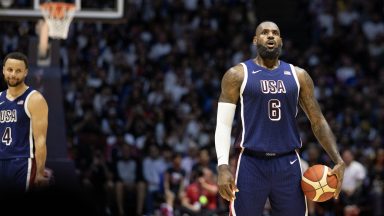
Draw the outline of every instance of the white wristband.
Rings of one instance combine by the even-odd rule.
[[[229,163],[229,154],[231,143],[230,145],[231,139],[231,133],[233,120],[236,108],[236,104],[220,102],[218,104],[217,117],[217,121],[215,135],[215,147],[217,155],[218,163],[218,165],[227,164]]]

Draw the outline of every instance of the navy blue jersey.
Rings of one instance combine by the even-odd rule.
[[[30,114],[27,107],[27,103],[30,96],[35,90],[29,87],[22,95],[11,101],[6,98],[6,91],[0,92],[0,135],[1,139],[0,148],[0,159],[23,158],[34,158],[34,147],[32,129],[32,123],[30,119]]]
[[[296,122],[296,117],[298,110],[298,102],[300,86],[294,66],[283,61],[279,61],[280,63],[279,67],[273,70],[269,70],[258,65],[251,59],[242,64],[244,71],[244,80],[241,87],[240,94],[242,132],[240,142],[241,147],[247,148],[255,151],[281,153],[288,152],[301,147],[301,142]]]

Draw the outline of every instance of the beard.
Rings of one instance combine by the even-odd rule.
[[[261,45],[263,44],[257,44],[257,51],[260,56],[261,57],[265,59],[271,59],[269,60],[277,59],[280,55],[282,51],[282,46],[281,44],[276,47],[272,49],[266,48],[268,47]]]
[[[22,84],[24,80],[15,79],[11,80],[10,78],[6,80],[8,86],[11,87],[17,87],[18,85]]]

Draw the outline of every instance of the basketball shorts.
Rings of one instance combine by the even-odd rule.
[[[231,215],[244,216],[262,216],[267,197],[269,199],[273,216],[284,216],[288,215],[303,216],[307,214],[306,201],[300,183],[302,175],[300,165],[300,158],[296,153],[270,158],[255,157],[240,153],[237,166],[236,180],[236,184],[239,190],[236,194],[236,199],[230,204],[231,211]]]
[[[28,191],[35,179],[36,169],[36,164],[34,158],[15,158],[11,159],[0,159],[0,192],[13,193],[20,193]]]

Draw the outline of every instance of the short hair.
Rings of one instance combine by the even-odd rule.
[[[276,25],[280,32],[280,29],[276,23],[272,21],[266,20],[267,21],[263,21],[258,24],[255,30],[255,34],[257,34],[258,29],[261,28],[261,25],[267,23],[273,24]]]
[[[7,60],[10,59],[15,59],[20,60],[24,62],[26,68],[28,69],[28,59],[26,55],[20,52],[12,52],[8,54],[7,54],[4,59],[3,62],[3,66],[4,66]]]

